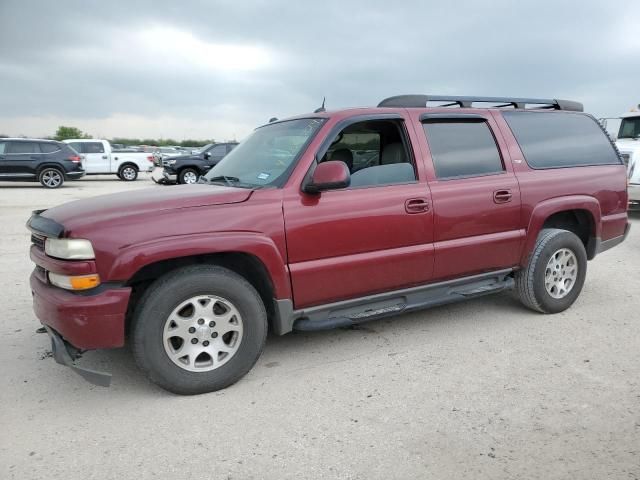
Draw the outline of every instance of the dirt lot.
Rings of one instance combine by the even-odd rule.
[[[194,397],[178,397],[149,384],[136,368],[129,350],[90,352],[80,362],[115,374],[111,389],[96,388],[47,357],[49,343],[46,335],[34,333],[39,324],[32,312],[28,278],[32,266],[28,257],[29,236],[24,224],[31,210],[109,192],[126,192],[140,188],[174,188],[155,186],[146,177],[129,184],[110,177],[93,177],[50,192],[35,184],[0,183],[0,267],[0,291],[5,308],[0,319],[0,404],[0,479],[295,478],[389,479],[430,478],[634,479],[640,477],[640,215],[632,218],[634,224],[627,242],[590,262],[586,285],[577,303],[565,313],[547,317],[526,311],[509,293],[371,323],[357,329],[269,338],[263,357],[245,379],[225,391]]]

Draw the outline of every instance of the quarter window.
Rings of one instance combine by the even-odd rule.
[[[423,126],[431,152],[437,178],[444,179],[481,176],[502,173],[504,168],[495,140],[486,122],[482,121],[473,122],[467,121],[440,121],[436,122],[425,122]]]
[[[556,112],[517,112],[504,112],[503,115],[519,144],[526,161],[531,168],[538,169],[611,164],[617,164],[621,163],[609,138],[595,120],[590,116],[583,114]]]
[[[60,150],[60,148],[57,144],[53,143],[40,143],[40,148],[43,153],[51,153],[56,152]]]

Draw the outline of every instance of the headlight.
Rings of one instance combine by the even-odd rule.
[[[69,260],[86,260],[96,258],[90,241],[83,239],[61,239],[47,238],[45,242],[45,253],[52,257]]]

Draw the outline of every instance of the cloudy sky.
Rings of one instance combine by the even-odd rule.
[[[599,116],[614,116],[640,103],[640,0],[524,1],[362,1],[244,0],[222,1],[63,1],[0,0],[0,134],[40,136],[53,134],[58,124],[72,125],[98,136],[239,139],[272,116],[282,117],[314,110],[326,95],[328,108],[374,105],[383,97],[404,93],[549,97],[582,100],[587,111]]]

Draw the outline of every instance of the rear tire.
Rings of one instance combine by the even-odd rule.
[[[39,172],[38,179],[39,181],[44,188],[54,189],[58,188],[62,186],[64,182],[64,176],[63,172],[59,169],[54,167],[46,167]]]
[[[258,359],[264,347],[267,331],[267,317],[265,307],[258,293],[248,281],[234,272],[218,266],[197,265],[178,269],[160,278],[149,287],[136,307],[132,332],[132,348],[137,363],[150,380],[168,391],[185,395],[205,393],[223,389],[235,383],[249,371]]]
[[[583,243],[574,233],[560,229],[550,228],[541,230],[526,268],[516,272],[515,279],[517,292],[522,303],[528,308],[543,313],[559,313],[570,307],[578,297],[585,281],[587,266],[587,256]]]
[[[180,173],[178,177],[178,182],[181,184],[195,184],[198,180],[199,176],[196,170],[191,168],[184,168]]]
[[[126,181],[136,181],[138,174],[138,169],[132,165],[122,165],[118,171],[117,175],[121,180]]]

